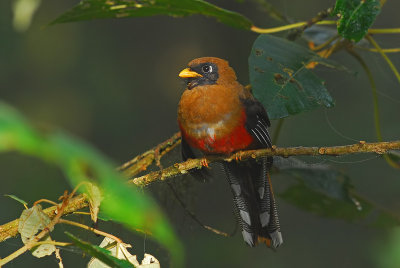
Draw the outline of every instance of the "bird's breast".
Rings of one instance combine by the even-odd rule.
[[[194,125],[184,127],[179,123],[182,134],[186,141],[193,147],[197,148],[206,153],[211,154],[229,154],[233,152],[247,148],[254,140],[245,127],[246,114],[245,114],[244,109],[236,120],[232,120],[231,115],[227,115],[224,119],[214,123],[210,123],[192,124]]]

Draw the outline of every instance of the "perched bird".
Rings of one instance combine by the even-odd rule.
[[[264,148],[268,148],[272,146],[268,129],[270,122],[267,114],[261,103],[253,97],[251,93],[238,82],[234,71],[225,60],[212,57],[203,57],[191,61],[186,68],[179,73],[179,77],[186,79],[187,87],[180,100],[178,110],[178,122],[182,136],[182,155],[184,160],[196,157],[195,151],[199,150],[205,155],[226,155],[240,150]],[[241,228],[244,241],[252,247],[259,243],[264,243],[271,247],[275,248],[283,243],[274,196],[271,186],[269,173],[272,163],[272,156],[257,160],[253,159],[240,162],[223,162],[223,168],[232,192],[237,218]]]

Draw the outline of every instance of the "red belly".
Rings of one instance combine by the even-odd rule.
[[[243,150],[249,146],[253,141],[253,137],[246,131],[245,124],[246,116],[244,112],[242,116],[241,116],[239,124],[227,135],[220,137],[214,138],[207,136],[203,138],[196,138],[189,135],[181,128],[182,135],[185,139],[191,146],[199,149],[205,153],[214,154],[218,154],[220,153],[225,154],[229,154],[235,151]]]

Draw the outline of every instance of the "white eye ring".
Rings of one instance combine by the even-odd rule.
[[[202,71],[205,73],[211,73],[213,70],[211,65],[205,65],[202,67]]]

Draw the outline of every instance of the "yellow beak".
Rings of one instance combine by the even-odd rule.
[[[183,70],[179,73],[179,77],[184,78],[189,78],[202,77],[202,75],[198,73],[193,71],[189,68],[187,68]]]

